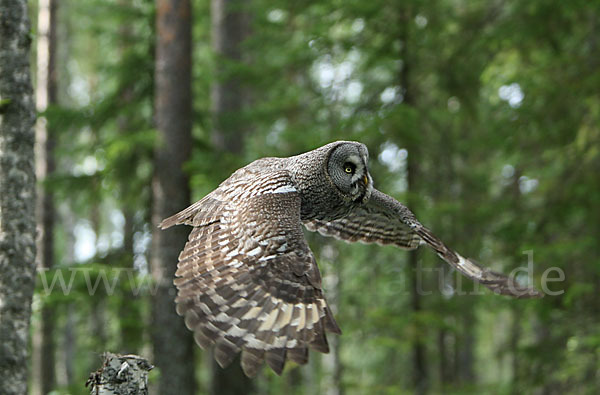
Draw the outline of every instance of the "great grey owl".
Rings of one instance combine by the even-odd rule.
[[[461,273],[500,294],[522,297],[541,296],[534,289],[522,287],[507,276],[484,269],[471,260],[463,257],[449,248],[418,221],[409,209],[391,197],[373,188],[372,179],[368,171],[368,150],[362,143],[337,141],[303,154],[287,158],[265,158],[257,160],[236,171],[215,190],[186,209],[163,221],[159,226],[164,229],[179,224],[193,225],[188,241],[181,253],[174,283],[178,289],[176,308],[200,346],[204,348],[215,345],[214,357],[225,368],[241,350],[241,365],[246,375],[253,376],[265,360],[277,374],[281,374],[287,359],[304,365],[308,360],[308,347],[327,353],[328,347],[325,331],[341,333],[323,294],[319,269],[302,231],[302,224],[309,230],[351,242],[390,244],[409,250],[424,244],[434,249],[441,258]]]

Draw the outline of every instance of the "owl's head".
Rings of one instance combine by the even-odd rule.
[[[332,147],[327,160],[327,170],[332,182],[342,194],[344,196],[356,203],[366,203],[370,197],[372,189],[372,179],[368,171],[368,151],[365,145],[357,142],[340,142]]]

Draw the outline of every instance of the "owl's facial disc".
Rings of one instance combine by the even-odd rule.
[[[368,154],[364,146],[357,144],[344,144],[335,148],[330,157],[328,167],[331,178],[335,185],[348,199],[358,203],[364,203],[369,199],[372,188],[372,180],[368,172],[367,166]]]

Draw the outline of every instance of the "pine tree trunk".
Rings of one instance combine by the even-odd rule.
[[[56,53],[56,18],[57,4],[56,0],[40,0],[38,4],[37,78],[36,93],[37,111],[44,112],[49,105],[57,104]],[[35,358],[34,377],[39,380],[39,390],[41,394],[46,394],[53,390],[55,383],[55,342],[54,338],[55,318],[55,309],[50,306],[43,306],[41,312],[38,345],[34,351],[39,356]],[[36,213],[38,228],[37,251],[37,266],[44,269],[51,269],[54,265],[54,233],[55,211],[53,193],[43,184],[38,184]],[[54,152],[55,140],[51,127],[45,117],[39,117],[36,126],[36,177],[43,183],[55,170]]]
[[[189,0],[157,0],[157,33],[155,81],[155,117],[159,135],[157,148],[155,152],[155,172],[153,182],[153,199],[152,224],[157,225],[163,219],[188,206],[190,197],[188,177],[182,170],[183,164],[189,159],[191,146],[192,103],[191,98],[191,5]],[[174,301],[176,290],[173,283],[179,252],[183,249],[190,229],[184,226],[174,227],[165,231],[153,228],[151,268],[153,278],[157,285],[157,291],[153,298],[153,318],[152,339],[154,350],[154,363],[160,370],[159,394],[195,394],[194,368],[194,352],[195,346],[191,332],[186,328],[183,319],[176,314]]]
[[[242,112],[245,99],[245,91],[240,84],[239,80],[233,77],[224,75],[218,75],[212,87],[211,95],[213,119],[212,141],[217,149],[235,154],[241,154],[243,150],[243,142],[244,134],[241,130],[241,124],[236,117]],[[239,7],[245,2],[238,0],[211,0],[212,34],[213,49],[219,57],[232,61],[241,61],[242,57],[240,44],[244,38],[246,17]],[[242,393],[248,394],[254,391],[253,382],[243,374],[240,364],[239,355],[227,368],[221,369],[213,358],[212,365],[211,393],[215,395],[237,394]],[[225,67],[218,67],[219,71]]]
[[[211,99],[213,118],[212,142],[217,148],[235,153],[243,152],[243,134],[241,130],[241,123],[238,118],[245,101],[245,92],[240,84],[240,80],[234,76],[229,75],[225,64],[217,68],[217,76],[211,90]],[[244,4],[245,0],[211,0],[212,40],[213,49],[218,57],[217,62],[221,60],[239,62],[243,59],[240,44],[245,38],[247,18],[239,8]]]
[[[0,0],[0,191],[0,279],[0,381],[3,394],[27,394],[28,353],[29,328],[32,298],[35,282],[35,207],[34,132],[35,112],[29,61],[31,37],[26,0]]]
[[[401,27],[400,37],[402,44],[400,55],[402,66],[399,72],[399,81],[403,91],[403,103],[407,106],[415,106],[415,99],[411,79],[411,62],[409,50],[409,26],[412,21],[412,15],[409,9],[400,10],[399,23]],[[412,346],[412,382],[415,393],[422,394],[427,392],[427,370],[425,349],[421,331],[417,329]],[[408,144],[407,173],[408,206],[416,215],[416,195],[419,170],[418,163],[418,145],[413,141]],[[421,277],[419,273],[419,250],[413,250],[409,252],[410,294],[410,303],[413,315],[417,319],[422,308],[420,291],[422,284],[418,284]]]

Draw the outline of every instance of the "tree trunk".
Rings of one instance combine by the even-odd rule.
[[[399,81],[403,91],[403,105],[414,107],[415,101],[410,74],[411,61],[409,51],[409,25],[412,19],[410,10],[406,9],[400,12],[400,24],[401,28],[400,37],[402,44],[400,55],[402,66],[399,72]],[[427,369],[424,343],[422,337],[422,332],[419,328],[414,336],[412,347],[412,382],[415,393],[422,394],[427,392]],[[419,314],[422,309],[420,291],[422,286],[419,282],[421,278],[419,271],[419,250],[411,250],[409,254],[410,292],[410,303],[413,315],[416,321],[415,325],[419,326]],[[419,171],[418,164],[418,153],[416,141],[413,141],[407,145],[408,150],[407,167],[407,190],[409,194],[407,199],[408,207],[416,214],[416,197],[418,175]]]
[[[227,71],[227,63],[217,68],[216,80],[212,86],[211,95],[213,122],[212,140],[215,147],[234,153],[242,153],[243,145],[243,136],[239,116],[243,108],[243,104],[246,100],[245,90],[241,87],[240,80]],[[239,63],[242,59],[242,53],[240,45],[246,36],[248,19],[240,7],[249,0],[211,0],[212,36],[212,45],[217,57],[217,62],[230,61]]]
[[[194,343],[192,334],[185,326],[183,318],[176,314],[174,300],[176,293],[173,281],[179,254],[186,242],[189,229],[183,226],[161,231],[156,226],[163,219],[188,206],[190,197],[188,177],[182,170],[183,164],[189,159],[191,147],[192,104],[191,99],[191,5],[189,0],[157,0],[157,33],[155,83],[155,116],[159,137],[159,145],[155,153],[155,172],[153,182],[153,195],[152,222],[155,226],[153,230],[151,267],[153,278],[157,285],[157,291],[153,298],[153,318],[152,339],[154,350],[154,362],[161,372],[158,394],[191,394],[195,393],[194,368]]]
[[[38,11],[37,73],[36,102],[38,112],[44,112],[48,106],[57,103],[56,50],[56,18],[57,4],[56,0],[40,0]],[[55,344],[54,340],[55,316],[55,309],[50,306],[43,305],[41,312],[41,317],[37,345],[34,351],[38,355],[35,359],[34,375],[39,381],[39,390],[41,394],[46,394],[53,390],[55,383]],[[37,266],[43,269],[51,269],[54,265],[54,224],[55,212],[53,194],[44,184],[38,184],[37,197],[37,208],[36,212],[38,228],[37,251]],[[54,152],[55,138],[46,118],[41,116],[36,123],[36,178],[44,183],[55,170]]]
[[[91,373],[85,385],[89,388],[90,394],[94,395],[98,394],[109,395],[146,395],[149,393],[148,388],[148,373],[154,367],[145,359],[136,355],[120,355],[107,352],[103,356],[103,362],[101,367],[96,371]]]
[[[28,352],[29,326],[31,314],[31,305],[35,282],[35,195],[34,147],[35,137],[34,130],[35,112],[29,61],[31,37],[26,0],[0,0],[0,191],[0,276],[0,380],[3,394],[27,394]]]
[[[239,115],[242,111],[245,98],[245,92],[237,78],[224,74],[217,75],[216,81],[213,85],[211,94],[213,121],[212,141],[217,149],[240,155],[243,151],[243,134],[240,128]],[[243,12],[239,9],[245,2],[241,0],[211,0],[212,38],[213,48],[218,57],[227,61],[239,62],[242,58],[240,45],[244,38],[246,30],[245,24],[247,20]],[[212,375],[210,392],[215,395],[250,393],[254,391],[253,382],[243,374],[240,364],[239,356],[226,368],[222,370],[212,358]],[[220,71],[226,67],[218,67]]]
[[[419,261],[417,249],[409,252],[409,270],[411,274],[410,281],[410,294],[411,298],[410,303],[415,323],[417,329],[413,339],[412,350],[412,383],[416,394],[423,394],[427,392],[427,371],[425,350],[421,325],[419,322],[419,314],[422,310],[421,303],[421,298],[420,291],[422,284],[419,284],[419,279],[423,278],[418,274],[419,268],[418,263]]]

